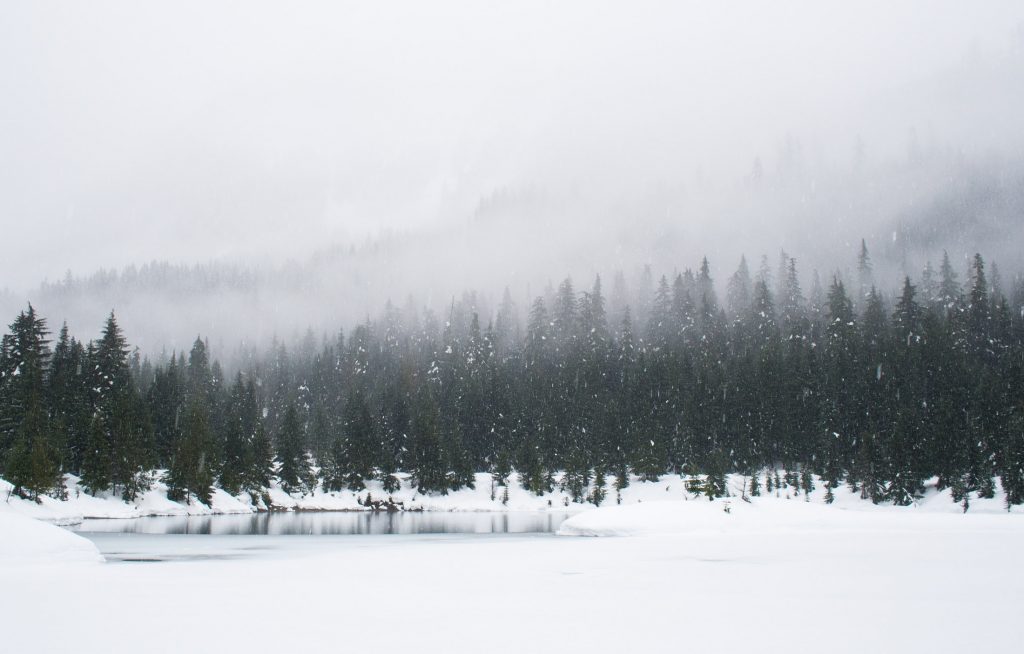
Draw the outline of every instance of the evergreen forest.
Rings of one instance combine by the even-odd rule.
[[[606,487],[623,488],[632,479],[681,475],[708,497],[725,494],[725,474],[743,473],[751,496],[772,489],[782,475],[796,488],[822,482],[831,491],[845,483],[868,501],[911,504],[933,477],[968,509],[970,493],[992,498],[1000,482],[1008,505],[1024,503],[1024,284],[1018,278],[1005,290],[997,271],[976,254],[959,272],[948,256],[916,276],[877,284],[866,245],[862,243],[855,272],[802,286],[796,260],[782,253],[778,265],[751,270],[746,260],[719,285],[708,263],[656,279],[647,268],[639,283],[628,289],[621,273],[613,275],[610,295],[599,276],[580,289],[568,278],[522,307],[506,292],[493,314],[479,315],[470,294],[441,313],[387,305],[381,314],[345,331],[287,346],[277,341],[266,351],[246,350],[226,371],[200,336],[189,350],[153,359],[132,348],[112,312],[97,340],[79,341],[65,326],[55,329],[30,305],[13,319],[0,347],[0,473],[24,498],[65,495],[65,473],[75,474],[89,492],[116,492],[130,501],[160,476],[178,500],[208,502],[213,488],[258,495],[274,481],[290,493],[361,488],[372,478],[394,491],[403,472],[422,493],[445,493],[474,483],[475,473],[488,472],[502,485],[517,471],[519,483],[540,495],[558,484],[577,501],[602,501]]]

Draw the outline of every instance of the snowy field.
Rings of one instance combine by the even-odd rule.
[[[1019,617],[1024,606],[1024,517],[978,503],[965,515],[949,502],[904,508],[872,506],[843,491],[834,505],[783,496],[711,502],[658,491],[674,501],[648,501],[581,512],[561,525],[560,534],[349,536],[280,536],[288,544],[239,557],[212,557],[155,563],[100,563],[93,543],[60,528],[32,520],[0,502],[0,628],[5,652],[285,652],[300,651],[535,652],[740,651],[917,652],[1014,651],[1019,641]]]

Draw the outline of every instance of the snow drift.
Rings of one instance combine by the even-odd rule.
[[[81,563],[102,563],[103,559],[93,542],[62,528],[21,515],[0,502],[0,566],[18,566],[26,564]]]

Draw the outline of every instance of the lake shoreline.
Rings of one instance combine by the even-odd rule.
[[[274,513],[495,513],[521,512],[544,513],[580,513],[598,508],[592,501],[575,502],[556,482],[549,492],[537,495],[523,488],[516,474],[512,474],[506,486],[496,485],[489,473],[477,473],[474,486],[443,494],[424,495],[413,487],[407,475],[400,475],[400,489],[389,494],[378,480],[368,480],[364,489],[327,492],[320,489],[302,494],[289,494],[275,484],[259,493],[231,495],[221,489],[214,489],[210,504],[178,502],[168,498],[166,485],[159,481],[130,503],[111,493],[88,494],[75,476],[67,475],[68,500],[43,497],[36,503],[11,495],[11,485],[0,478],[0,498],[6,499],[5,506],[21,514],[60,526],[73,525],[87,519],[119,520],[152,517],[235,515]],[[628,505],[646,502],[707,501],[687,491],[685,481],[677,475],[666,475],[657,481],[643,481],[635,477],[622,489],[607,488],[601,506]],[[940,492],[930,483],[923,496],[912,506],[874,505],[845,486],[835,489],[833,507],[862,511],[873,511],[962,513],[962,505],[953,501],[948,488]],[[816,478],[810,491],[790,486],[775,489],[770,496],[775,500],[827,504],[826,492],[821,481]],[[982,498],[971,493],[969,513],[1022,513],[1022,507],[1012,506],[1008,512],[1003,492],[997,487],[994,498]],[[741,475],[729,475],[727,486],[731,497],[718,500],[741,500],[749,480]]]

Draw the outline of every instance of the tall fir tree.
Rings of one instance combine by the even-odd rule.
[[[277,441],[278,466],[277,475],[283,489],[289,492],[306,492],[310,490],[313,477],[308,454],[305,448],[305,430],[299,416],[298,410],[294,404],[289,404],[285,410]]]
[[[0,467],[0,472],[14,485],[13,492],[34,500],[45,493],[63,497],[64,488],[59,449],[56,444],[46,400],[46,392],[49,370],[50,351],[45,319],[39,317],[30,303],[27,310],[21,312],[10,326],[10,331],[0,343]]]

